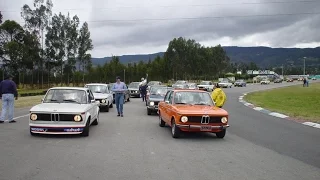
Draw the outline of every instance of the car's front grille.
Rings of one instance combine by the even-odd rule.
[[[199,123],[201,123],[202,116],[188,116],[188,122]],[[209,122],[210,123],[221,123],[221,118],[223,117],[211,116]]]
[[[75,114],[61,114],[53,113],[51,114],[37,114],[37,121],[74,121],[74,118]]]

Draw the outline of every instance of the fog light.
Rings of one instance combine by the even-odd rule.
[[[79,115],[75,115],[74,117],[74,121],[78,122],[81,121],[82,117]]]
[[[188,121],[188,117],[184,116],[182,116],[181,119],[182,122],[185,123]]]
[[[35,114],[31,114],[30,117],[31,120],[33,121],[37,120],[37,115]]]
[[[221,120],[222,123],[227,123],[228,121],[227,117],[222,117]]]

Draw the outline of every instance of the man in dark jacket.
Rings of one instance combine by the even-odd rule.
[[[16,84],[13,80],[12,82],[12,77],[11,75],[7,75],[5,79],[0,84],[0,93],[2,101],[2,109],[0,119],[0,123],[3,123],[5,120],[7,113],[8,115],[9,124],[10,123],[14,123],[17,121],[13,120],[14,110],[14,99],[18,100],[18,96]]]
[[[142,99],[143,103],[146,99],[147,89],[148,86],[146,85],[142,85],[142,87],[141,85],[139,89],[141,94]]]

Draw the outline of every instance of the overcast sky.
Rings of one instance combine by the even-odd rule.
[[[320,35],[319,31],[320,23],[320,0],[223,0],[147,0],[52,0],[53,4],[53,13],[57,13],[61,12],[65,14],[69,13],[73,15],[77,14],[82,22],[88,21],[94,46],[92,53],[92,57],[103,57],[112,55],[137,54],[144,54],[165,51],[170,40],[176,37],[192,38],[204,45],[209,46],[214,46],[218,44],[225,46],[260,46],[283,47],[315,47],[320,46]],[[11,19],[21,22],[20,12],[21,8],[24,4],[33,5],[33,0],[0,0],[0,10],[3,11],[4,20]]]

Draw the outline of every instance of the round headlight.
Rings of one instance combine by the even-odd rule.
[[[228,121],[227,117],[222,117],[221,120],[222,123],[227,123]]]
[[[182,122],[185,123],[188,121],[188,117],[184,116],[182,116],[181,119]]]
[[[150,102],[150,106],[154,106],[154,102]]]
[[[74,117],[74,121],[78,121],[77,122],[81,121],[82,117],[79,115],[75,115]]]
[[[105,103],[107,101],[104,99],[100,102]]]
[[[37,115],[35,114],[31,114],[30,117],[31,120],[33,121],[37,120]]]

